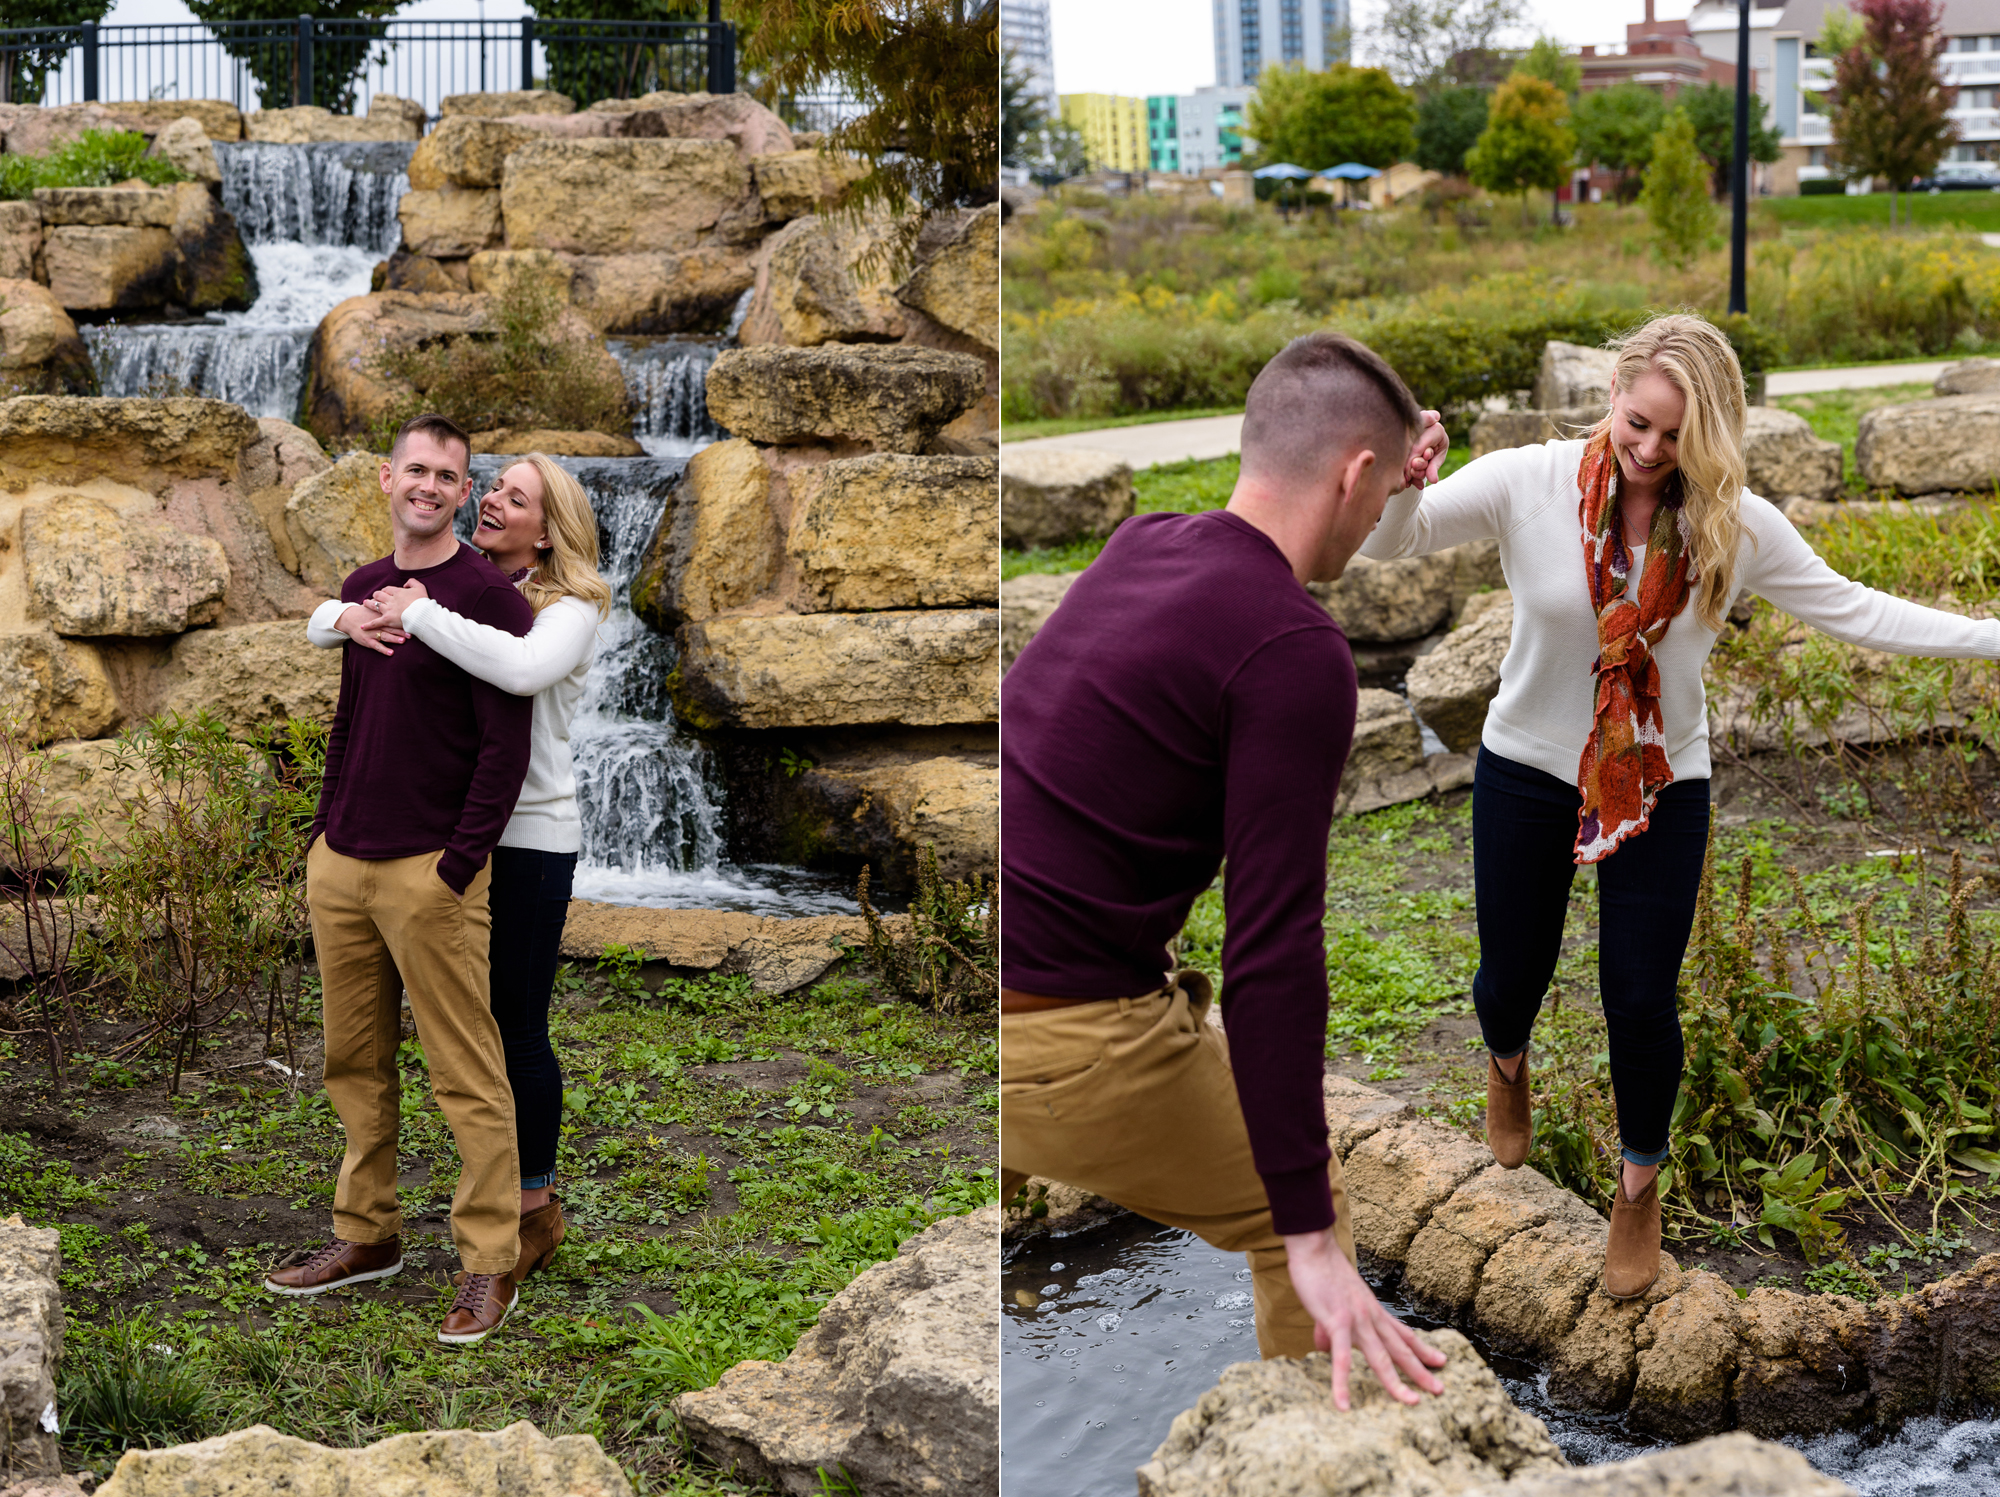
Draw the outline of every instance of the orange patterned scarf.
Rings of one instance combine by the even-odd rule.
[[[1581,865],[1606,859],[1626,838],[1644,831],[1661,788],[1672,782],[1659,699],[1660,677],[1652,652],[1690,596],[1692,578],[1679,499],[1664,498],[1655,512],[1636,603],[1626,595],[1631,559],[1623,539],[1617,503],[1617,463],[1606,431],[1589,440],[1579,471],[1581,536],[1593,609],[1597,618],[1600,653],[1592,668],[1597,680],[1593,727],[1579,761],[1578,786],[1582,796],[1574,860]]]

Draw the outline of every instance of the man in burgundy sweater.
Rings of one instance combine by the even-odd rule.
[[[1356,675],[1346,639],[1303,584],[1338,577],[1394,492],[1432,467],[1429,444],[1411,449],[1423,416],[1402,381],[1378,356],[1351,339],[1320,333],[1296,340],[1262,370],[1246,398],[1240,478],[1225,511],[1127,520],[1010,669],[1002,691],[1002,1197],[1031,1174],[1068,1182],[1250,1258],[1260,1350],[1268,1357],[1332,1350],[1334,1403],[1345,1410],[1351,1348],[1357,1344],[1388,1390],[1414,1403],[1397,1372],[1434,1394],[1443,1358],[1384,1310],[1359,1275],[1322,1103],[1327,990],[1322,929],[1328,833],[1356,715]],[[1206,1018],[1211,988],[1200,972],[1171,973],[1170,943],[1224,861],[1227,1042]]]
[[[512,1095],[489,993],[488,860],[519,795],[529,762],[532,701],[480,682],[412,638],[388,654],[347,646],[308,861],[308,896],[323,992],[326,1087],[348,1141],[334,1198],[334,1240],[266,1280],[279,1295],[308,1295],[396,1273],[402,1267],[397,1186],[400,1003],[406,989],[438,1103],[452,1130],[462,1162],[450,1221],[466,1272],[438,1336],[446,1344],[476,1343],[499,1326],[516,1303],[519,1171]],[[530,631],[533,611],[502,573],[452,534],[453,515],[470,494],[469,441],[455,424],[432,414],[406,425],[380,471],[395,542],[395,553],[354,571],[343,584],[342,598],[361,603],[380,587],[416,580],[452,611],[519,636]]]

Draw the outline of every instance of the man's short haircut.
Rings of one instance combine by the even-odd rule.
[[[468,467],[470,456],[470,437],[460,426],[443,415],[435,413],[424,413],[405,423],[397,433],[391,447],[390,458],[392,467],[397,464],[406,441],[412,435],[420,432],[428,435],[440,443],[457,442],[465,453]]]
[[[1331,331],[1302,335],[1273,357],[1256,377],[1247,396],[1241,443],[1243,474],[1284,482],[1309,482],[1322,478],[1358,447],[1371,447],[1379,462],[1401,467],[1407,446],[1419,427],[1421,409],[1402,379],[1378,354],[1354,339]]]

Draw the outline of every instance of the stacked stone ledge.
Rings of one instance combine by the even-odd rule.
[[[0,1221],[0,1486],[37,1477],[55,1477],[60,1473],[59,1436],[60,1412],[56,1403],[56,1380],[62,1352],[64,1326],[59,1285],[60,1245],[56,1230],[28,1227],[18,1214]]]

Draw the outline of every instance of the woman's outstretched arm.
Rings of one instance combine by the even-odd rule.
[[[1379,561],[1424,555],[1463,543],[1500,537],[1545,494],[1550,482],[1550,449],[1535,447],[1493,452],[1473,461],[1450,476],[1424,488],[1408,488],[1390,498],[1377,526],[1360,548],[1360,555]]]
[[[464,617],[425,597],[404,605],[400,620],[405,631],[472,675],[516,696],[532,696],[568,676],[592,654],[599,620],[595,607],[581,599],[567,596],[540,610],[528,635],[519,637]]]

